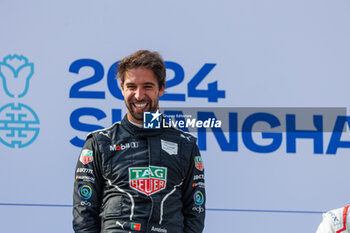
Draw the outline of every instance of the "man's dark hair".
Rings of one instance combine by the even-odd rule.
[[[153,52],[146,50],[139,50],[124,58],[118,63],[118,73],[117,78],[119,77],[121,80],[123,84],[126,72],[130,69],[138,68],[140,67],[151,70],[154,74],[156,77],[158,82],[159,88],[160,89],[165,85],[165,81],[166,71],[163,59],[161,57],[158,52]]]

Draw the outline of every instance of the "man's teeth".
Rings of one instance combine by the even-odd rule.
[[[136,108],[140,109],[144,109],[142,108],[146,107],[147,103],[143,104],[135,104],[137,103],[134,104]]]

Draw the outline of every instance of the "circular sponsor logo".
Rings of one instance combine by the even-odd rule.
[[[202,205],[204,201],[204,196],[202,192],[198,191],[196,193],[195,191],[194,197],[194,201],[196,205]]]
[[[79,193],[82,198],[86,200],[90,198],[92,194],[92,190],[90,186],[86,185],[82,185],[79,189]]]

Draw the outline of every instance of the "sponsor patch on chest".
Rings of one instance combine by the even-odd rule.
[[[143,193],[147,195],[151,195],[160,191],[166,188],[167,174],[167,168],[163,167],[151,166],[147,167],[135,167],[129,168],[129,184],[131,188],[136,190],[141,193]]]
[[[87,149],[83,149],[80,156],[80,162],[84,164],[85,165],[93,161],[93,152],[91,150]]]
[[[202,158],[200,156],[196,156],[195,159],[195,166],[199,171],[203,171],[204,170]]]
[[[135,142],[130,142],[122,143],[117,145],[117,144],[110,145],[110,151],[118,151],[127,149],[132,148],[138,148],[139,146],[139,142],[137,141],[133,141]]]
[[[169,154],[172,155],[177,155],[178,153],[178,144],[173,142],[168,141],[161,139],[161,149],[165,151]]]

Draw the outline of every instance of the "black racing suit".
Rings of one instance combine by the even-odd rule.
[[[89,134],[78,161],[76,168],[76,178],[74,186],[73,227],[76,233],[89,233],[144,232],[189,233],[199,233],[203,231],[205,214],[205,197],[203,165],[195,138],[188,134],[173,128],[149,129],[143,129],[133,125],[125,118],[108,129],[99,130]]]

